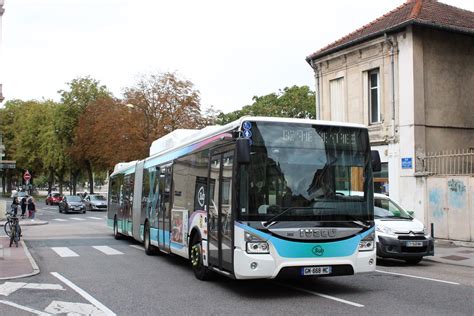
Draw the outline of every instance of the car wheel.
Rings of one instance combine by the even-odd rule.
[[[409,264],[410,264],[414,265],[419,263],[423,258],[421,257],[414,257],[416,258],[411,258],[404,260]]]
[[[83,210],[82,213],[85,214],[86,212],[86,210]]]
[[[203,263],[202,242],[201,238],[197,235],[193,238],[192,247],[190,253],[192,268],[197,279],[204,281],[211,279],[212,275],[212,271],[207,268]]]

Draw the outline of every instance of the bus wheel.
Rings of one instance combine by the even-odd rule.
[[[121,236],[119,232],[118,231],[118,225],[117,220],[118,219],[114,218],[114,223],[113,230],[114,238],[117,240],[121,238]]]
[[[157,253],[156,248],[151,243],[150,231],[150,227],[148,222],[147,221],[145,225],[144,238],[144,243],[145,253],[148,255],[153,255]]]
[[[212,271],[211,271],[203,264],[202,241],[197,235],[193,240],[193,241],[190,253],[190,257],[193,270],[197,279],[205,281],[211,279],[212,275]]]

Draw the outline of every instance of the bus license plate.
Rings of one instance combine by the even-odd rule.
[[[331,273],[332,271],[332,267],[328,266],[324,266],[322,267],[306,267],[302,268],[302,275],[326,275]]]
[[[408,241],[407,243],[406,241],[406,246],[409,247],[421,247],[423,246],[423,242],[419,241]]]

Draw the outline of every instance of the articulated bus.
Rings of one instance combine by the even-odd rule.
[[[169,253],[189,259],[197,279],[206,280],[215,272],[237,279],[275,278],[280,275],[292,276],[336,276],[375,271],[375,263],[372,166],[380,163],[378,155],[371,154],[367,128],[362,125],[301,119],[244,117],[224,126],[213,126],[198,130],[177,130],[155,141],[150,148],[150,157],[143,160],[117,164],[109,179],[108,210],[108,226],[113,229],[114,237],[129,236],[144,244],[146,254]]]

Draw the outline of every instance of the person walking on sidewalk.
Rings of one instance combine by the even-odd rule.
[[[31,195],[28,199],[28,203],[27,206],[29,213],[29,218],[34,219],[35,217],[36,208],[34,199]]]
[[[14,216],[18,215],[17,214],[18,206],[19,206],[18,197],[16,196],[14,196],[13,199],[11,206],[11,209]]]
[[[24,218],[25,216],[26,211],[27,207],[27,199],[25,195],[24,198],[23,196],[20,202],[21,212],[21,217]]]

